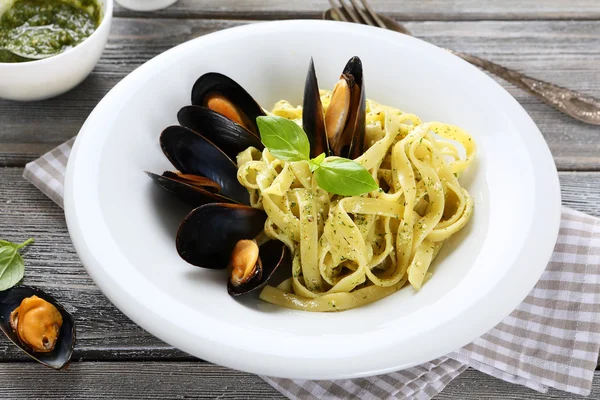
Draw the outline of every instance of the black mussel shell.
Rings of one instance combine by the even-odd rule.
[[[252,132],[255,136],[259,137],[259,132],[256,120],[257,117],[266,115],[261,107],[245,89],[232,79],[220,73],[211,72],[203,75],[197,80],[192,89],[192,104],[207,107],[223,114],[229,118],[242,125]],[[214,99],[225,100],[213,102]],[[234,110],[230,110],[232,106]]]
[[[33,359],[49,367],[56,369],[61,369],[67,366],[70,362],[74,347],[76,338],[75,322],[72,316],[58,301],[48,294],[37,288],[26,286],[19,286],[0,292],[0,328],[9,339]],[[13,310],[20,306],[23,299],[30,297],[34,295],[54,305],[61,314],[63,321],[55,348],[52,352],[46,353],[33,352],[30,348],[22,343],[10,325],[10,315]]]
[[[324,115],[313,59],[311,58],[305,84],[304,93],[302,118],[303,124],[303,128],[307,135],[310,143],[310,157],[314,158],[323,153],[329,157],[329,146],[324,119]]]
[[[353,112],[351,116],[351,121],[354,121],[354,126],[351,146],[349,150],[349,158],[354,159],[362,155],[365,151],[364,146],[366,126],[366,90],[363,75],[363,69],[361,60],[357,57],[353,57],[345,68],[353,75],[355,84],[361,90],[353,92],[352,105],[357,104],[357,106],[352,108]]]
[[[259,289],[265,286],[278,268],[283,265],[285,267],[291,268],[291,257],[288,248],[280,241],[273,240],[265,243],[259,247],[259,256],[262,262],[262,274],[256,274],[248,281],[238,286],[233,285],[228,278],[228,293],[232,296],[240,296]]]
[[[350,97],[348,113],[344,127],[339,132],[327,132],[329,137],[330,145],[333,154],[339,156],[353,159],[361,155],[364,151],[365,122],[366,118],[366,102],[365,85],[363,79],[363,70],[361,60],[355,56],[349,60],[344,69],[340,79],[345,81],[350,91]]]
[[[168,192],[171,193],[181,200],[193,207],[197,207],[201,205],[212,203],[236,203],[235,201],[211,190],[204,188],[191,185],[176,179],[168,171],[161,175],[146,171],[146,174],[153,179],[155,183]]]
[[[221,187],[216,183],[205,177],[198,175],[192,175],[184,174],[177,172],[169,171],[165,171],[163,174],[164,177],[170,178],[190,185],[196,187],[200,187],[211,192],[216,193],[221,192]]]
[[[243,205],[217,203],[200,206],[188,214],[180,226],[177,235],[176,244],[179,255],[190,264],[211,269],[223,269],[227,267],[232,250],[238,241],[244,239],[253,239],[262,232],[267,216],[264,211]]]
[[[237,168],[235,163],[224,153],[210,141],[201,135],[187,128],[180,126],[170,126],[163,131],[160,138],[161,149],[174,166],[183,173],[203,176],[215,182],[222,187],[220,194],[242,204],[249,204],[249,195],[247,189],[240,184],[237,178]]]
[[[262,151],[264,147],[260,140],[253,134],[241,125],[208,108],[199,106],[186,106],[181,109],[178,114],[178,120],[181,125],[190,129],[200,134],[209,140],[222,150],[225,154],[233,160],[235,160],[238,154],[252,146]]]

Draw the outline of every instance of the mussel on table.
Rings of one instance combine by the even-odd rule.
[[[49,367],[56,369],[61,369],[67,366],[71,358],[75,342],[75,322],[71,314],[66,311],[58,301],[48,294],[37,288],[26,286],[17,286],[0,293],[0,328],[9,339],[33,359]]]
[[[267,216],[262,210],[242,205],[216,203],[204,205],[192,211],[183,221],[177,234],[176,244],[179,255],[190,264],[211,269],[229,269],[228,291],[232,295],[237,296],[260,288],[265,285],[277,268],[283,264],[290,264],[289,251],[283,243],[278,241],[269,241],[263,243],[267,238],[263,237],[262,233]]]
[[[191,99],[193,105],[204,106],[225,116],[231,120],[243,126],[253,133],[256,137],[260,137],[258,127],[256,120],[257,117],[266,115],[262,108],[246,90],[231,78],[219,73],[212,72],[202,75],[193,86]]]

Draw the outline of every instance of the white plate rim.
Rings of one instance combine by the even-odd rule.
[[[71,152],[65,180],[65,213],[69,230],[74,246],[90,276],[112,303],[137,324],[162,340],[184,351],[222,365],[240,370],[267,375],[303,379],[332,379],[351,378],[374,375],[403,369],[425,362],[463,346],[485,333],[516,308],[537,282],[551,256],[558,233],[560,218],[560,187],[553,159],[543,137],[527,113],[505,90],[500,87],[502,93],[513,106],[515,112],[523,124],[535,133],[528,138],[530,146],[537,146],[537,158],[534,164],[537,169],[536,181],[543,191],[535,193],[545,199],[533,217],[535,226],[537,221],[539,228],[534,240],[533,235],[528,236],[525,248],[536,255],[537,263],[533,265],[517,281],[506,276],[483,299],[454,315],[439,326],[439,330],[447,333],[448,339],[435,346],[435,350],[424,349],[422,356],[409,362],[400,356],[391,359],[381,354],[383,362],[367,363],[359,357],[353,361],[354,366],[344,370],[335,370],[336,363],[322,362],[318,365],[307,366],[306,359],[293,360],[261,355],[265,358],[259,365],[255,361],[256,353],[242,354],[230,351],[224,346],[215,346],[209,339],[204,343],[191,342],[184,337],[170,321],[130,295],[122,282],[107,274],[95,256],[96,252],[104,250],[85,240],[86,234],[81,223],[90,216],[85,214],[90,211],[74,200],[81,189],[74,187],[75,164],[80,171],[82,161],[78,153],[80,146],[84,145],[89,147],[95,138],[80,134]],[[132,73],[138,78],[149,72],[166,53],[183,51],[197,42],[211,40],[229,35],[243,35],[257,29],[270,29],[319,26],[325,23],[336,29],[364,30],[370,34],[377,28],[321,21],[300,21],[271,22],[247,25],[228,29],[203,36],[182,44],[149,61]],[[102,109],[127,91],[136,82],[130,75],[113,88],[90,115],[81,131],[100,114]],[[393,32],[378,30],[378,35],[395,35],[403,40],[418,41],[436,51],[443,52],[443,50],[414,38],[402,36]],[[500,304],[495,301],[510,291],[512,297]],[[469,335],[457,335],[466,325],[471,328]],[[474,67],[468,66],[476,73],[483,74]],[[455,57],[447,53],[444,57]],[[456,58],[455,62],[465,62]],[[370,360],[378,355],[370,355]],[[500,86],[487,77],[495,85]]]

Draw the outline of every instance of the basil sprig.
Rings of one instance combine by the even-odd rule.
[[[11,288],[17,284],[24,277],[24,262],[19,252],[23,248],[33,242],[33,239],[29,239],[21,244],[12,243],[4,240],[0,240],[0,292]]]
[[[260,133],[262,143],[269,149],[270,153],[281,160],[288,161],[296,161],[309,160],[310,148],[310,144],[307,136],[303,130],[294,122],[284,118],[278,117],[261,116],[257,118],[257,123]]]
[[[352,160],[339,157],[325,157],[324,153],[310,160],[310,145],[306,133],[294,122],[285,118],[274,116],[262,116],[257,118],[257,122],[262,142],[272,155],[284,161],[308,161],[311,170],[319,186],[330,193],[345,196],[357,196],[377,189],[378,185],[368,171],[360,164]]]

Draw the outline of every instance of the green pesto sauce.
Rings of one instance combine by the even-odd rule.
[[[50,56],[58,54],[75,46],[82,42],[96,30],[102,19],[101,10],[96,0],[17,0],[13,6],[4,13],[0,19],[0,48],[8,49],[23,56],[17,56],[8,51],[0,50],[0,62],[9,63],[32,61],[37,56]]]

